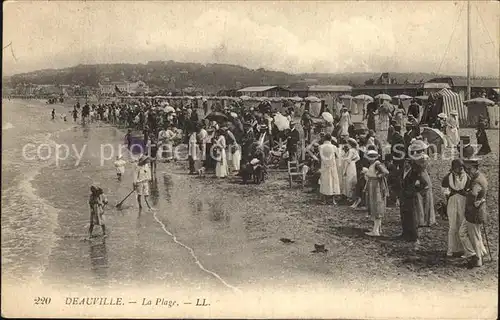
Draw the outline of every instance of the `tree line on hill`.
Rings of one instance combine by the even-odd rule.
[[[153,89],[158,88],[174,91],[189,87],[203,90],[207,92],[213,92],[249,86],[268,85],[280,85],[285,86],[297,83],[338,85],[348,85],[355,86],[375,83],[375,79],[379,78],[380,73],[358,73],[324,74],[315,73],[303,74],[293,74],[277,71],[266,70],[261,68],[253,70],[238,65],[220,64],[185,63],[170,61],[152,61],[145,64],[112,64],[78,65],[73,67],[61,69],[49,69],[14,75],[9,78],[10,85],[14,87],[20,84],[39,84],[74,85],[96,87],[100,84],[117,81],[143,81]],[[419,73],[391,73],[391,83],[402,83],[419,82],[423,79],[429,79],[438,75]]]

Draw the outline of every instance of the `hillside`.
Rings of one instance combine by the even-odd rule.
[[[114,64],[80,65],[74,67],[62,69],[48,69],[14,75],[9,79],[12,86],[22,83],[45,84],[53,84],[60,85],[65,84],[97,87],[99,83],[110,81],[136,81],[141,80],[145,82],[152,88],[164,88],[170,90],[178,90],[182,88],[191,87],[204,90],[206,92],[215,92],[222,89],[227,89],[258,85],[289,85],[294,83],[307,82],[318,84],[338,84],[363,85],[367,79],[375,79],[379,77],[380,73],[358,73],[324,74],[315,73],[303,74],[290,74],[283,72],[272,71],[261,69],[252,70],[238,65],[185,63],[170,61],[151,61],[146,64]],[[396,79],[398,83],[411,82],[417,82],[439,76],[435,74],[415,73],[390,73],[390,77]]]

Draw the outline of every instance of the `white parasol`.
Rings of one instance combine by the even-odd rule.
[[[353,98],[353,99],[367,102],[373,102],[374,100],[371,96],[363,94],[359,95],[358,95]]]
[[[407,100],[412,99],[412,97],[404,94],[400,94],[402,95],[397,95],[392,98],[402,100]]]
[[[290,128],[290,125],[288,120],[286,117],[279,113],[277,113],[274,117],[274,122],[279,131],[282,131]]]
[[[329,123],[333,123],[334,121],[334,119],[331,113],[327,112],[323,112],[321,115],[323,119],[327,121]]]
[[[341,95],[340,98],[343,99],[353,99],[353,96],[347,94],[345,95]]]
[[[174,113],[175,111],[175,109],[171,106],[167,106],[164,108],[164,112],[167,113]]]
[[[251,97],[246,95],[242,95],[241,97],[240,95],[240,99],[244,101],[252,99],[251,98]]]
[[[304,100],[312,102],[322,102],[320,101],[322,100],[317,97],[313,96],[309,96],[304,99]]]
[[[386,94],[379,94],[375,96],[375,99],[382,100],[386,100],[391,101],[392,99],[392,97]]]
[[[489,99],[481,97],[477,98],[476,98],[469,100],[468,100],[463,103],[467,105],[470,104],[479,104],[488,106],[492,106],[495,105],[495,102]]]

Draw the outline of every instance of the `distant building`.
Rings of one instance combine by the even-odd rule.
[[[136,82],[112,82],[103,84],[99,84],[100,93],[104,95],[109,95],[113,94],[118,93],[117,90],[123,93],[133,94],[140,93],[145,93],[149,92],[149,87],[142,81],[138,81]]]
[[[340,95],[351,94],[353,88],[351,86],[339,85],[311,85],[313,86],[308,86],[307,91],[308,96],[315,96],[321,99],[337,99]]]
[[[484,95],[488,98],[494,101],[498,101],[499,97],[500,85],[500,79],[471,79],[471,98],[480,97]],[[459,93],[462,99],[466,99],[467,91],[467,79],[462,77],[443,77],[441,78],[435,78],[428,81],[425,83],[447,83],[451,87],[453,91]]]
[[[425,94],[424,93],[424,83],[405,83],[403,84],[385,84],[381,85],[379,84],[369,85],[365,85],[357,86],[352,89],[352,95],[354,96],[362,94],[365,94],[373,97],[379,94],[387,94],[391,96],[394,96],[403,94],[408,95],[413,97]]]
[[[238,96],[242,96],[244,95],[252,97],[289,97],[291,92],[287,89],[279,86],[255,86],[251,87],[247,87],[237,91]]]
[[[423,87],[424,88],[424,92],[423,93],[428,96],[441,90],[445,88],[447,89],[451,89],[451,86],[447,83],[442,83],[438,82],[434,83],[426,82]]]

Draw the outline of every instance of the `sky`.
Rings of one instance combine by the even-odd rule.
[[[41,69],[70,67],[80,64],[111,63],[146,63],[153,60],[171,60],[185,62],[238,64],[252,69],[261,68],[292,73],[397,72],[431,72],[443,74],[465,75],[467,60],[467,3],[460,1],[370,1],[363,2],[321,1],[236,2],[126,1],[83,2],[71,1],[10,1],[3,3],[3,47],[12,42],[11,47],[3,49],[3,74],[8,75]],[[500,4],[496,1],[471,1],[471,71],[473,76],[499,76]]]

